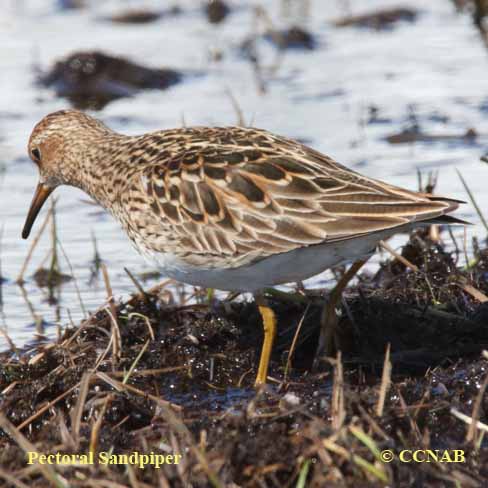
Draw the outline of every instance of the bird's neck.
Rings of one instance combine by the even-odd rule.
[[[132,144],[137,141],[138,137],[125,136],[114,132],[109,135],[105,134],[98,139],[94,138],[84,149],[83,156],[78,163],[78,170],[75,177],[68,183],[83,190],[106,209],[113,211],[114,207],[118,201],[128,179],[134,171],[134,166],[131,162],[129,155]]]

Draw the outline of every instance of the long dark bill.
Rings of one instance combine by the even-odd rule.
[[[22,238],[26,239],[30,236],[31,229],[35,221],[37,216],[43,205],[54,189],[42,183],[39,183],[37,186],[24,226],[22,233]]]

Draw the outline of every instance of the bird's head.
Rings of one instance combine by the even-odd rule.
[[[37,216],[43,205],[55,188],[63,184],[76,185],[77,178],[87,149],[90,145],[90,137],[111,131],[99,121],[79,111],[73,110],[63,110],[46,115],[34,128],[28,141],[28,154],[38,168],[39,174],[39,180],[25,223],[22,233],[23,239],[27,239]]]

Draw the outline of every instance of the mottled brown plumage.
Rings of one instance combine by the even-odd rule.
[[[119,220],[136,246],[143,254],[156,258],[168,275],[193,284],[222,285],[211,277],[220,271],[257,266],[268,258],[312,247],[319,253],[331,252],[331,259],[317,260],[315,275],[329,266],[356,257],[349,249],[357,242],[358,253],[367,242],[365,251],[370,252],[381,238],[413,225],[434,221],[457,208],[458,201],[402,189],[361,175],[348,169],[326,156],[297,142],[277,136],[260,129],[239,127],[215,128],[200,127],[161,131],[139,136],[125,136],[112,131],[99,121],[78,111],[68,110],[47,115],[34,129],[29,142],[29,152],[39,166],[41,183],[48,193],[61,184],[73,185],[87,192]],[[230,273],[226,289],[255,290],[255,284],[239,282],[250,277]],[[258,285],[274,284],[294,273],[275,276],[256,280]],[[297,277],[305,278],[311,271],[296,269]],[[274,263],[281,266],[289,260]],[[30,230],[32,219],[23,236]]]

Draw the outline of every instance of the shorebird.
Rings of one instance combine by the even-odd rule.
[[[127,136],[114,132],[100,121],[76,110],[63,110],[48,115],[35,126],[29,140],[27,151],[39,170],[40,179],[27,216],[22,235],[26,239],[43,204],[55,188],[61,185],[70,185],[82,189],[117,219],[138,251],[157,264],[168,277],[188,284],[223,290],[254,293],[263,320],[264,338],[256,381],[257,385],[267,382],[269,360],[276,331],[276,316],[264,299],[263,290],[280,284],[301,281],[342,263],[355,262],[346,278],[350,278],[381,240],[419,225],[465,223],[447,214],[458,208],[459,200],[404,189],[362,175],[343,166],[324,154],[297,142],[260,129],[240,127],[199,127],[164,130],[137,136]],[[336,286],[336,299],[345,285],[343,281]]]

